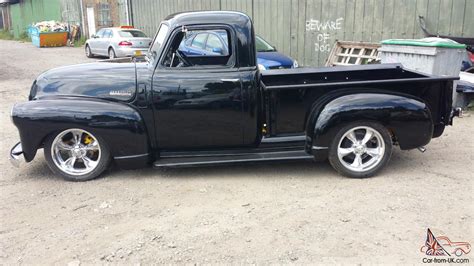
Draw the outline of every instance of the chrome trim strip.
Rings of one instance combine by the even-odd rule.
[[[229,163],[251,162],[262,161],[270,161],[291,160],[312,159],[313,159],[313,155],[305,155],[303,156],[288,157],[274,158],[263,158],[241,159],[231,159],[227,160],[209,161],[184,162],[183,162],[160,164],[159,161],[155,162],[154,165],[156,167],[170,167],[175,166],[196,165],[218,164]]]
[[[113,158],[119,160],[124,159],[132,159],[142,157],[149,156],[149,153],[145,153],[145,154],[132,155],[126,156],[121,156],[115,157]]]
[[[294,136],[276,137],[263,137],[261,141],[261,143],[273,143],[288,142],[305,141],[306,139],[306,135],[297,135],[299,136]]]
[[[327,147],[313,146],[312,145],[312,150],[325,150],[329,148]]]

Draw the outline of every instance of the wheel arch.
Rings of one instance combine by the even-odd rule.
[[[125,158],[138,155],[146,155],[150,154],[150,142],[146,126],[139,112],[135,109],[127,104],[96,99],[87,99],[76,97],[49,99],[25,102],[15,105],[12,111],[12,118],[19,131],[25,159],[28,162],[34,159],[38,149],[43,147],[44,142],[50,135],[58,133],[70,128],[80,128],[102,137],[105,141],[110,150],[112,158]]]
[[[383,93],[355,93],[335,97],[328,99],[324,102],[315,103],[309,116],[306,130],[307,136],[306,150],[313,153],[314,149],[324,149],[329,147],[333,137],[339,128],[345,124],[359,120],[376,122],[387,128],[400,146],[401,149],[413,149],[427,144],[431,140],[433,133],[433,123],[430,111],[428,107],[422,100],[406,95],[399,95]]]

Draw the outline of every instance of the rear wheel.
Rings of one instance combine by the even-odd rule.
[[[392,151],[392,142],[390,134],[387,129],[378,123],[370,122],[355,122],[341,128],[336,135],[331,145],[329,152],[329,160],[332,166],[341,174],[352,178],[363,178],[372,176],[384,167],[390,159]]]
[[[74,181],[84,181],[96,178],[108,167],[110,160],[110,154],[109,150],[102,139],[82,129],[73,128],[63,131],[58,134],[53,134],[46,140],[44,152],[47,163],[51,170],[55,173],[63,176],[65,180]]]
[[[109,48],[108,55],[109,55],[109,59],[113,59],[117,57],[116,56],[115,52],[113,48]]]
[[[89,45],[86,45],[85,47],[85,51],[86,55],[88,58],[92,58],[93,56],[93,54],[92,53]]]

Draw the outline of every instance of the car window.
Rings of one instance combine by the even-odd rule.
[[[169,27],[165,24],[161,24],[161,25],[158,31],[153,42],[153,44],[150,48],[151,57],[156,58],[158,52],[162,45],[165,40],[166,36],[168,32]]]
[[[217,54],[223,55],[224,53],[225,48],[224,45],[220,39],[214,34],[209,34],[209,36],[206,43],[206,50],[212,52],[219,53]]]
[[[257,36],[256,35],[255,41],[256,39],[256,48],[257,52],[271,52],[276,51],[276,49],[263,39],[261,37]]]
[[[110,38],[111,36],[111,30],[108,29],[104,31],[103,38]]]
[[[181,29],[175,29],[174,33],[171,35],[170,44],[165,53],[161,64],[166,67],[175,68],[189,68],[196,69],[201,68],[232,67],[235,62],[235,56],[232,51],[232,46],[229,45],[231,38],[230,31],[222,29],[213,29],[188,29],[184,31]]]
[[[191,46],[195,48],[204,49],[205,46],[204,46],[206,38],[208,34],[206,33],[200,33],[195,36],[191,44]]]
[[[105,30],[104,29],[100,29],[95,35],[99,38],[103,38],[103,37]]]
[[[147,37],[146,34],[141,31],[137,30],[121,30],[117,33],[121,36],[119,37],[131,38],[136,37],[140,38],[144,38]]]

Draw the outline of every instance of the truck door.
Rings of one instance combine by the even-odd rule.
[[[186,34],[197,34],[195,32],[177,29],[170,36],[170,41],[164,51],[163,56],[155,70],[152,80],[152,98],[154,109],[157,144],[160,149],[174,150],[185,149],[199,149],[231,147],[241,146],[243,142],[242,119],[242,88],[240,75],[235,63],[235,56],[232,49],[223,55],[187,55],[178,49],[186,38]],[[231,35],[231,29],[214,26],[206,26],[206,29],[197,29],[200,31],[219,30]]]

